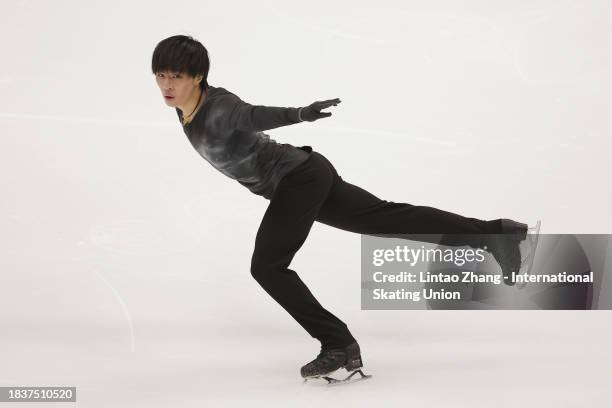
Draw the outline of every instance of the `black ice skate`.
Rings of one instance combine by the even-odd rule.
[[[359,345],[355,342],[343,349],[322,350],[316,359],[301,367],[301,375],[306,383],[307,379],[315,379],[322,378],[326,380],[328,384],[346,382],[351,382],[351,378],[358,373],[362,376],[356,380],[364,379],[372,376],[370,375],[365,375],[360,368],[363,367]],[[342,367],[352,374],[343,379],[338,379],[328,376]]]
[[[510,286],[514,285],[511,276],[512,272],[519,272],[522,262],[519,243],[527,237],[528,225],[508,219],[501,219],[501,234],[488,234],[482,247],[492,254],[499,264],[502,271],[504,283]]]

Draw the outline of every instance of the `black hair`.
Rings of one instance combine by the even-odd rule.
[[[152,71],[154,75],[159,72],[166,71],[188,74],[193,77],[200,75],[204,76],[199,86],[203,90],[207,90],[209,86],[207,81],[210,63],[207,49],[198,41],[190,36],[182,35],[176,35],[167,38],[158,43],[154,50],[152,58]]]

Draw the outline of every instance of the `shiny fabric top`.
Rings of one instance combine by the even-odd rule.
[[[297,108],[291,107],[274,107],[259,105],[252,105],[243,101],[239,97],[223,88],[209,85],[208,95],[190,123],[184,125],[183,129],[189,140],[198,153],[220,172],[237,181],[255,194],[271,199],[278,183],[283,176],[310,157],[312,150],[311,146],[296,147],[290,144],[278,143],[262,131],[299,123]],[[179,108],[175,109],[182,124],[183,114]]]

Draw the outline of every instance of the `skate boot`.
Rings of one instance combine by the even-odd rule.
[[[359,373],[362,378],[368,378],[372,376],[363,374],[360,368],[363,367],[361,358],[359,345],[355,342],[342,349],[338,349],[322,350],[316,359],[301,367],[301,375],[305,382],[309,379],[313,379],[322,378],[328,381],[328,384],[340,382],[348,382],[354,374]],[[341,368],[343,368],[352,373],[349,376],[341,380],[328,376],[332,373]]]
[[[519,243],[527,237],[528,225],[508,219],[501,219],[501,234],[491,234],[487,235],[483,244],[483,248],[492,254],[499,264],[502,271],[504,283],[510,286],[514,285],[511,276],[512,272],[519,273],[522,261]]]

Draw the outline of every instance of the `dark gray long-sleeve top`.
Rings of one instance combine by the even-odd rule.
[[[296,147],[290,144],[276,142],[267,135],[263,131],[299,122],[297,108],[291,107],[273,107],[246,103],[234,94],[221,87],[208,86],[208,95],[190,123],[184,125],[183,129],[189,140],[198,153],[219,171],[248,188],[253,193],[271,199],[281,178],[290,171],[309,158],[312,153],[312,146]],[[183,115],[180,109],[175,108],[182,124]]]

